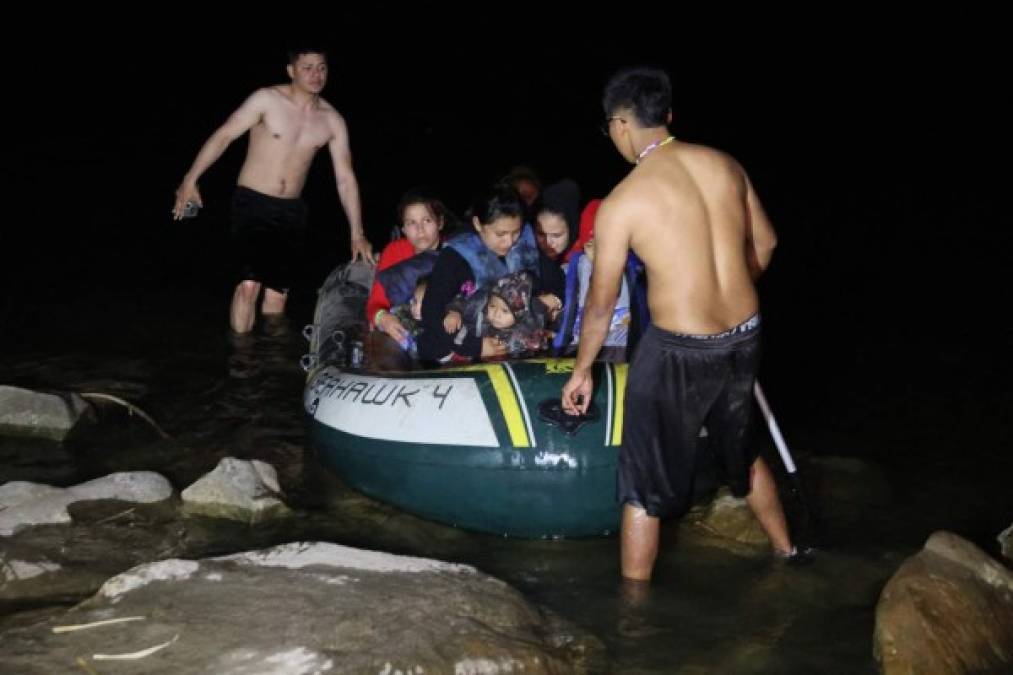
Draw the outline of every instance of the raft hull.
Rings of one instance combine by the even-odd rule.
[[[381,375],[344,371],[332,366],[321,368],[311,376],[305,391],[305,406],[310,418],[310,441],[324,462],[354,489],[423,517],[467,529],[509,536],[538,538],[606,535],[617,531],[620,511],[615,500],[616,465],[623,418],[622,402],[627,366],[623,364],[596,363],[594,400],[598,415],[571,434],[546,420],[538,409],[544,401],[557,398],[572,369],[573,359],[534,359],[525,361]]]

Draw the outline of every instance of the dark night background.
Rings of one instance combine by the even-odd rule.
[[[730,151],[748,170],[778,231],[781,243],[761,288],[767,335],[763,380],[788,436],[802,429],[852,447],[884,441],[916,460],[923,442],[952,448],[954,461],[992,462],[1008,429],[1006,268],[1009,257],[1005,116],[998,104],[1009,84],[996,19],[953,8],[948,15],[887,18],[855,7],[822,16],[808,10],[768,17],[689,16],[673,4],[667,13],[618,4],[547,11],[541,5],[439,12],[374,2],[365,10],[303,20],[330,49],[331,76],[324,94],[347,119],[367,230],[377,250],[386,243],[396,199],[406,188],[421,183],[434,186],[458,212],[472,193],[520,162],[536,168],[547,182],[569,175],[580,183],[584,200],[603,195],[629,170],[599,131],[601,86],[615,67],[643,62],[662,64],[674,78],[676,136]],[[168,214],[174,189],[203,141],[254,88],[286,80],[284,45],[293,34],[265,14],[259,29],[211,27],[196,19],[120,16],[123,29],[73,26],[8,54],[8,140],[0,329],[8,358],[30,350],[56,350],[98,338],[92,315],[130,324],[132,311],[150,312],[164,301],[166,326],[220,320],[224,338],[231,285],[227,263],[227,207],[246,144],[239,140],[200,182],[206,208],[193,222],[173,223]],[[325,151],[316,158],[304,195],[311,208],[311,244],[301,285],[292,291],[292,321],[305,324],[318,285],[333,266],[347,257],[347,232]],[[196,298],[191,316],[178,297]]]

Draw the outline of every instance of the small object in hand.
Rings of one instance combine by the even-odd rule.
[[[180,218],[183,219],[188,219],[196,217],[198,214],[200,207],[195,201],[187,201],[184,206]]]
[[[584,402],[584,398],[583,394],[579,394],[576,398],[576,405],[578,406],[582,406]]]

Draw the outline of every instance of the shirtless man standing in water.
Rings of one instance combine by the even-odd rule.
[[[690,507],[698,434],[706,424],[717,464],[736,496],[745,497],[776,551],[787,558],[798,553],[792,545],[772,474],[762,459],[747,444],[752,389],[759,360],[758,296],[753,283],[770,263],[776,236],[743,168],[731,157],[714,149],[677,141],[667,132],[671,117],[671,89],[668,75],[654,68],[634,68],[617,73],[607,84],[603,98],[606,132],[621,155],[636,166],[603,202],[596,218],[594,271],[585,306],[578,353],[572,376],[563,389],[562,404],[569,414],[586,413],[593,387],[591,367],[608,330],[630,248],[645,263],[651,323],[640,342],[627,379],[624,428],[618,468],[617,495],[623,507],[621,530],[621,569],[626,579],[649,581],[658,552],[660,518],[683,515]]]
[[[197,182],[233,141],[249,130],[249,145],[232,204],[232,228],[234,247],[241,267],[240,280],[233,294],[230,315],[231,329],[240,334],[249,332],[254,324],[257,300],[264,286],[263,315],[283,315],[287,294],[298,260],[299,242],[305,230],[306,206],[300,197],[312,159],[320,148],[328,146],[336,177],[337,191],[350,226],[352,259],[360,258],[373,264],[372,248],[363,231],[357,182],[353,171],[346,123],[334,107],[320,97],[328,76],[326,55],[318,49],[291,50],[287,70],[291,83],[256,90],[204,144],[176,192],[173,216],[181,220],[187,201],[203,205]]]

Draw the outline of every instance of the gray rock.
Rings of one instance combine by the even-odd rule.
[[[79,656],[94,670],[103,672],[103,656],[147,654],[117,663],[116,672],[213,673],[217,675],[340,673],[578,673],[602,667],[605,649],[596,639],[537,610],[511,587],[468,566],[360,550],[326,543],[298,543],[226,557],[196,561],[169,560],[143,565],[107,581],[98,594],[48,624],[86,625],[118,618],[144,618],[56,634],[37,625],[9,629],[0,643],[0,672],[43,673],[72,671]]]
[[[60,567],[58,564],[42,561],[35,562],[31,561],[9,560],[0,558],[0,585],[3,585],[11,581],[32,579],[43,575],[58,571]]]
[[[21,481],[11,481],[0,485],[0,511],[19,504],[42,498],[64,493],[65,489],[43,484]]]
[[[185,513],[231,519],[254,523],[281,516],[289,515],[289,510],[280,498],[281,493],[276,472],[272,466],[259,460],[248,461],[227,457],[222,459],[214,470],[181,492]]]
[[[172,485],[163,477],[154,472],[124,472],[110,475],[71,487],[62,489],[49,486],[21,482],[7,483],[0,487],[0,502],[4,507],[0,512],[0,536],[9,536],[26,527],[50,523],[68,523],[72,520],[66,507],[76,502],[109,499],[140,503],[152,503],[167,499],[173,495]]]
[[[877,607],[874,637],[874,653],[884,674],[923,673],[1013,672],[1013,574],[974,545],[951,533],[937,532],[930,537],[922,551],[905,561],[883,590]]]
[[[34,605],[48,605],[78,602],[96,592],[110,577],[148,561],[186,555],[188,539],[175,499],[148,504],[111,500],[89,500],[68,505],[71,520],[70,524],[48,524],[24,528],[15,534],[0,540],[0,617],[9,609],[21,609]]]
[[[83,415],[90,410],[90,406],[80,397],[75,394],[62,394],[42,393],[16,387],[0,385],[0,434],[41,437],[62,441]]]
[[[23,604],[37,601],[41,598],[51,597],[54,589],[53,579],[59,576],[62,568],[58,563],[46,560],[24,560],[9,558],[6,553],[0,553],[0,601],[14,598]]]
[[[1008,528],[998,535],[997,539],[1000,545],[1002,555],[1008,560],[1013,562],[1013,523]]]
[[[749,549],[758,549],[762,547],[765,553],[769,548],[769,541],[745,500],[733,496],[728,489],[722,487],[712,501],[704,507],[695,509],[686,515],[686,523],[702,530],[713,537],[715,545],[738,552],[745,552]]]

